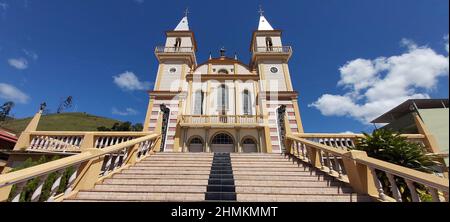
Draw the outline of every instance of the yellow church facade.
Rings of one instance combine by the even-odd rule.
[[[225,49],[220,49],[220,57],[214,58],[210,55],[207,61],[198,64],[196,57],[197,45],[193,32],[189,29],[188,18],[184,17],[173,31],[166,32],[166,45],[156,47],[155,54],[159,62],[159,66],[154,88],[149,94],[150,98],[145,121],[144,128],[149,131],[161,130],[162,138],[160,151],[171,152],[242,152],[281,153],[284,149],[281,137],[288,132],[303,133],[303,129],[298,104],[298,93],[293,90],[288,63],[292,53],[292,48],[282,44],[281,31],[274,29],[263,15],[261,14],[258,29],[253,34],[250,44],[251,58],[250,64],[246,64],[238,60],[237,56],[227,58]],[[158,118],[163,120],[158,124]]]

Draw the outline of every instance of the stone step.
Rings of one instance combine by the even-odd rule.
[[[152,157],[144,159],[140,162],[148,162],[165,161],[198,161],[207,162],[211,162],[214,160],[211,158],[195,158],[185,157],[187,158],[179,157]]]
[[[159,161],[160,160],[156,161],[143,161],[136,164],[171,164],[169,165],[178,164],[207,164],[211,165],[212,163],[212,161],[196,161],[192,160],[182,161],[171,161],[163,160]]]
[[[204,201],[205,193],[165,193],[159,192],[155,193],[149,192],[145,192],[141,193],[137,192],[111,192],[89,191],[82,191],[77,194],[76,199],[82,200],[99,201],[145,201],[168,202],[193,202]]]
[[[277,155],[241,155],[237,156],[232,156],[229,158],[237,160],[240,159],[277,159],[282,160],[280,159],[285,159],[287,160],[289,158],[283,156]]]
[[[319,172],[315,171],[304,171],[300,170],[296,171],[296,169],[289,169],[289,171],[285,171],[267,170],[251,170],[253,171],[248,170],[244,170],[234,169],[233,167],[233,175],[265,175],[282,176],[280,175],[287,176],[291,176],[308,175],[315,176],[319,175],[323,175],[324,173]]]
[[[167,175],[163,174],[153,174],[155,175],[147,174],[128,174],[120,173],[122,174],[117,174],[112,177],[113,178],[128,179],[132,180],[137,179],[169,179],[182,180],[189,179],[202,180],[202,179],[206,180],[209,178],[209,174],[187,174],[183,175],[177,174],[171,174]]]
[[[201,174],[205,174],[209,175],[210,174],[210,170],[192,170],[188,171],[184,170],[179,170],[169,171],[163,170],[154,171],[146,169],[142,170],[143,169],[125,169],[120,173],[127,174],[135,174],[154,175],[165,175],[163,174],[170,175],[182,175]]]
[[[294,177],[289,176],[271,175],[234,175],[235,182],[240,181],[258,181],[261,183],[265,183],[261,181],[312,181],[310,182],[316,181],[320,181],[331,180],[327,177],[322,175],[321,176],[313,175],[298,175]]]
[[[188,171],[205,170],[211,170],[211,166],[207,166],[191,167],[186,167],[170,166],[144,166],[138,165],[136,166],[132,166],[128,169],[133,170],[155,170],[174,171]]]
[[[285,156],[279,153],[230,153],[230,156],[233,157],[250,156],[264,157],[271,156],[278,156],[282,157]]]
[[[284,159],[273,158],[269,158],[265,159],[257,158],[251,159],[253,158],[232,158],[231,161],[234,162],[289,162],[288,160]]]
[[[139,163],[134,166],[145,167],[211,167],[212,163],[175,163],[169,164],[171,163],[162,163],[164,164],[158,163]]]
[[[174,179],[165,179],[161,178],[147,179],[136,179],[138,178],[131,179],[115,178],[111,178],[109,179],[105,179],[103,182],[104,185],[108,184],[111,185],[161,185],[161,186],[165,185],[169,186],[176,185],[182,185],[207,186],[208,184],[208,179],[191,179],[187,178],[183,179],[184,178]]]
[[[235,180],[234,183],[237,186],[244,186],[265,187],[317,187],[322,187],[339,186],[343,186],[343,184],[337,181],[319,181],[315,180],[309,181],[286,181],[268,180],[263,183],[260,182],[262,181],[256,180]]]
[[[264,194],[237,194],[237,201],[244,202],[370,202],[374,200],[370,197],[365,195],[361,195],[354,193],[350,193],[348,194],[335,194],[321,195],[313,194],[291,195]]]
[[[241,194],[241,193],[262,194],[317,194],[315,195],[322,194],[320,195],[329,194],[334,194],[351,193],[352,189],[348,187],[269,187],[271,186],[264,187],[242,186],[236,186],[236,193]]]
[[[252,171],[254,170],[273,171],[310,171],[310,168],[299,167],[290,165],[240,165],[232,164],[233,171],[234,170],[248,170]]]
[[[231,161],[231,163],[233,166],[236,165],[268,165],[266,166],[272,165],[276,165],[291,166],[295,167],[294,166],[298,167],[299,166],[303,166],[303,164],[297,165],[299,164],[295,164],[285,161],[249,161]]]
[[[214,154],[215,153],[205,152],[158,152],[153,155],[190,155],[194,156],[207,155],[213,156]]]
[[[117,185],[103,184],[99,184],[94,187],[93,191],[114,192],[149,192],[172,193],[202,193],[206,192],[206,186],[204,185],[147,185]]]

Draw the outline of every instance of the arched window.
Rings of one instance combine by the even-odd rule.
[[[203,152],[203,143],[200,137],[195,137],[191,139],[189,143],[189,152]]]
[[[267,51],[273,51],[273,45],[272,38],[270,37],[266,37],[266,47]]]
[[[196,92],[194,96],[194,115],[203,115],[203,109],[204,93],[200,90],[196,91]]]
[[[233,144],[233,140],[230,135],[223,133],[219,133],[221,134],[217,134],[214,138],[213,137],[212,144]]]
[[[243,144],[246,144],[253,145],[257,143],[251,138],[246,138],[245,140],[244,138]]]
[[[176,50],[180,48],[181,46],[181,38],[179,37],[177,37],[175,41],[175,45],[174,46]]]
[[[250,92],[248,90],[244,90],[243,95],[243,111],[244,115],[252,115],[251,100]]]
[[[190,144],[203,144],[202,140],[200,138],[197,137],[193,138],[190,142]]]
[[[224,69],[220,69],[218,72],[218,74],[229,74],[228,70]]]
[[[229,98],[228,93],[228,89],[225,84],[221,84],[218,91],[218,110],[222,112],[223,116],[225,113],[225,112],[228,108],[228,103],[229,105],[228,98]]]

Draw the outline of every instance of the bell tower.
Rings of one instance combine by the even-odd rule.
[[[166,31],[166,40],[165,45],[156,47],[155,54],[160,64],[155,85],[154,90],[172,91],[181,90],[182,86],[182,82],[185,82],[185,78],[192,68],[197,64],[196,57],[197,46],[193,32],[189,30],[188,16],[187,18],[188,12],[186,9],[185,15],[173,31]]]
[[[144,130],[149,131],[154,131],[161,134],[163,138],[159,142],[160,151],[179,151],[175,149],[179,147],[180,137],[179,116],[181,116],[188,88],[186,77],[197,64],[196,56],[197,46],[193,32],[190,30],[188,20],[188,10],[186,10],[184,16],[173,31],[166,31],[166,36],[165,45],[155,47],[155,55],[159,63],[156,80],[153,91],[149,91],[149,103],[146,117],[144,125]]]
[[[298,104],[298,94],[293,88],[288,63],[292,55],[292,47],[283,45],[282,40],[282,31],[273,28],[264,15],[264,11],[260,8],[259,13],[259,22],[258,29],[253,32],[250,49],[252,55],[251,60],[250,67],[258,73],[260,79],[258,100],[260,112],[265,116],[265,143],[268,152],[282,152],[284,148],[283,140],[281,135],[292,132],[295,133],[302,133],[303,129]],[[282,108],[283,112],[279,112]]]

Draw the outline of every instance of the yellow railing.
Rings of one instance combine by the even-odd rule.
[[[364,138],[364,134],[353,134],[349,133],[347,134],[325,133],[294,133],[295,136],[309,140],[318,143],[333,147],[339,148],[345,150],[349,149],[354,148],[359,138]],[[401,136],[406,137],[410,141],[418,143],[425,146],[425,136],[421,134],[401,134]]]
[[[94,187],[95,183],[102,181],[103,179],[124,168],[133,164],[149,154],[154,148],[160,138],[159,134],[151,134],[99,149],[94,147],[88,148],[85,152],[25,169],[0,175],[0,201],[7,201],[9,196],[12,202],[20,201],[25,192],[24,188],[31,183],[37,183],[36,187],[31,193],[31,197],[27,197],[26,201],[40,201],[43,187],[46,182],[49,175],[55,173],[57,178],[52,183],[50,192],[50,196],[46,201],[60,201],[75,194],[79,189],[89,189]],[[73,169],[65,187],[60,187],[63,174],[69,169]],[[14,185],[13,193],[9,193]],[[58,190],[64,191],[58,194]]]
[[[194,51],[194,47],[173,47],[157,46],[155,49],[155,53],[193,53]]]
[[[246,126],[257,126],[264,123],[263,116],[251,115],[181,115],[181,125],[197,125],[201,126],[208,125],[220,125],[231,126],[235,125]]]
[[[38,152],[65,152],[76,153],[81,152],[86,148],[102,148],[131,140],[143,136],[150,134],[147,132],[88,132],[66,131],[60,131],[56,132],[52,131],[33,131],[29,132],[26,132],[24,136],[28,142],[23,147],[19,147],[16,149]]]
[[[368,194],[383,201],[403,201],[400,195],[400,191],[395,181],[396,177],[404,180],[411,194],[412,201],[419,202],[421,200],[417,191],[417,184],[425,186],[432,197],[432,200],[437,202],[444,201],[448,201],[449,185],[449,180],[439,176],[422,172],[390,163],[369,157],[364,151],[348,150],[311,141],[305,138],[301,138],[298,133],[286,136],[286,153],[310,164],[314,167],[319,169],[350,184],[357,192]],[[388,188],[392,192],[392,196],[389,196],[384,192],[385,188],[376,175],[376,171],[384,173],[389,180],[390,184]],[[310,135],[318,138],[319,135]],[[417,136],[410,136],[414,138]]]
[[[254,52],[257,53],[292,53],[292,47],[290,46],[268,46],[266,47],[256,47]]]

